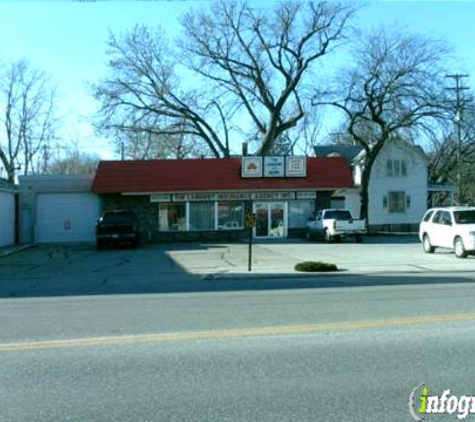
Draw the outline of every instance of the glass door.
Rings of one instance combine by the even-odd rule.
[[[256,218],[255,237],[281,238],[286,237],[286,211],[284,202],[266,202],[262,203],[254,203],[254,211],[256,214]]]
[[[269,203],[269,218],[270,216],[269,225],[269,237],[276,238],[280,238],[284,237],[285,233],[284,224],[284,203]]]
[[[256,219],[255,236],[258,237],[268,237],[268,232],[269,234],[268,227],[268,203],[256,203],[255,206]]]

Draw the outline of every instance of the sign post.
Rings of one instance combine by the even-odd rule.
[[[248,213],[246,216],[246,225],[249,231],[249,238],[248,259],[248,272],[252,271],[252,247],[253,229],[256,225],[256,214],[254,213]]]

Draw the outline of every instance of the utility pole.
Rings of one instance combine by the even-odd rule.
[[[450,87],[445,89],[455,91],[456,96],[455,103],[455,112],[454,121],[456,125],[457,137],[457,201],[460,206],[461,204],[461,125],[463,106],[463,91],[470,88],[463,86],[463,78],[466,78],[470,75],[464,74],[452,74],[450,75],[445,75],[446,78],[452,78],[455,82],[455,87]]]
[[[43,144],[43,174],[45,174],[46,173],[48,168],[49,154],[49,147],[47,144]]]

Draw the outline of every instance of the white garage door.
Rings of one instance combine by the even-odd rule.
[[[15,239],[15,205],[14,194],[5,192],[0,192],[0,246],[3,246],[13,244]]]
[[[37,216],[36,220],[37,230],[37,243],[58,242],[74,242],[91,241],[95,240],[95,225],[100,213],[100,204],[98,196],[89,193],[60,193],[56,194],[37,194]]]

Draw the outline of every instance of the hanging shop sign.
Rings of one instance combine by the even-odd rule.
[[[263,174],[262,167],[262,157],[243,157],[241,167],[241,176],[244,178],[261,178]]]
[[[267,157],[267,155],[264,159],[264,177],[284,177],[285,171],[284,173],[285,163],[284,157],[279,156],[273,157]]]
[[[254,157],[242,157],[241,174],[242,178],[272,178],[295,177],[307,177],[307,158],[304,156],[274,156]]]
[[[306,157],[300,156],[287,156],[286,159],[285,173],[286,177],[306,177],[307,173],[307,168],[306,164],[307,162]]]

